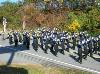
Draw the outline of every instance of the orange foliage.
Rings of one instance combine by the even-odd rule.
[[[66,18],[67,8],[61,9],[57,10],[59,11],[51,10],[50,11],[50,12],[45,13],[40,11],[36,11],[38,12],[34,11],[34,7],[31,6],[33,5],[26,5],[24,8],[24,12],[23,10],[24,14],[23,15],[27,17],[22,19],[26,20],[26,26],[29,27],[34,27],[38,26],[36,27],[40,26],[38,27],[42,26],[53,27],[57,27],[57,25],[59,25],[64,21],[65,21],[67,17]]]

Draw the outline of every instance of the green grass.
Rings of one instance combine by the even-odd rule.
[[[59,68],[49,67],[45,67],[41,65],[14,65],[16,64],[8,66],[0,65],[0,74],[93,74],[91,73],[88,72],[75,69],[65,69]]]

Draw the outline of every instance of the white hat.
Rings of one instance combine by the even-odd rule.
[[[90,39],[87,39],[87,43],[89,40]]]
[[[89,35],[87,34],[86,34],[87,36]]]
[[[100,39],[96,38],[97,41]]]
[[[91,38],[94,39],[94,37]]]
[[[46,36],[44,36],[44,39],[46,39]]]
[[[86,42],[83,40],[82,43],[83,44]]]
[[[81,44],[80,40],[78,43],[79,44]]]
[[[99,37],[100,39],[100,34]]]

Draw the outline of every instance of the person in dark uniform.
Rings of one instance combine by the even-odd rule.
[[[15,47],[19,46],[18,45],[18,39],[17,32],[12,35],[14,35],[14,39]]]
[[[93,39],[89,38],[87,40],[88,49],[89,49],[88,55],[90,52],[90,57],[93,57],[93,49],[92,40]]]
[[[78,61],[81,65],[82,63],[82,45],[80,41],[79,42],[77,48],[78,46],[78,54],[79,58],[78,56]]]
[[[45,46],[44,51],[46,54],[48,49],[48,44],[49,40],[47,35],[43,37],[45,38],[43,40],[44,44],[44,48]]]
[[[100,52],[99,46],[100,48],[99,43],[100,45],[99,40],[99,38],[98,37],[96,38],[97,44],[97,51],[96,51],[98,55],[99,50]]]
[[[84,51],[84,53],[83,58],[86,59],[88,55],[88,51],[89,52],[87,48],[87,41],[86,43],[85,38],[82,42],[83,47]]]
[[[30,39],[29,32],[26,36],[26,46],[28,50],[30,47]]]
[[[63,53],[64,55],[65,45],[65,40],[66,38],[65,37],[61,37],[60,39],[61,45],[62,46],[61,53]]]
[[[100,52],[100,34],[98,37],[98,49]]]
[[[22,43],[22,37],[21,33],[18,34],[19,42]]]
[[[23,33],[23,45],[26,45],[26,33]]]
[[[59,43],[57,38],[56,38],[52,41],[54,41],[54,49],[53,47],[54,51],[54,53],[57,57],[58,49],[58,45]]]
[[[43,32],[40,38],[40,41],[42,50],[44,50],[43,45],[43,39],[44,37]]]
[[[94,38],[92,39],[93,43],[93,53],[97,54],[95,53],[97,53],[96,50],[96,39]]]
[[[93,41],[93,51],[96,55],[97,54],[98,46],[98,42],[97,44],[98,40],[97,42],[98,39],[94,38]]]
[[[72,36],[72,45],[73,43],[72,49],[75,50],[76,42],[76,38],[74,33]]]
[[[33,40],[33,41],[32,45],[34,50],[37,51],[38,49],[38,40],[35,33],[32,34]]]
[[[51,47],[50,48],[50,52],[54,53],[54,47],[55,43],[54,38],[52,33],[50,37],[50,41]]]
[[[66,37],[66,43],[67,41],[66,46],[67,46],[66,49],[69,53],[70,44],[69,43],[69,36]]]
[[[82,32],[79,32],[79,38],[82,43],[83,37],[82,36]]]
[[[9,43],[10,45],[13,44],[13,36],[12,35],[8,33]]]

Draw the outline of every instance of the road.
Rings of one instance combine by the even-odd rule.
[[[75,58],[79,57],[74,53],[77,50],[71,50],[70,48],[70,52],[65,51],[65,55],[61,54],[63,53],[59,53],[57,54],[59,55],[55,56],[49,51],[51,50],[48,50],[48,54],[44,53],[44,52],[39,46],[37,53],[32,47],[32,45],[30,45],[30,50],[28,50],[21,44],[19,44],[19,46],[15,48],[13,45],[9,45],[9,41],[6,39],[7,40],[2,40],[1,36],[0,39],[0,61],[6,63],[8,65],[12,63],[23,63],[21,64],[28,63],[32,63],[30,64],[34,63],[38,64],[38,63],[49,66],[49,65],[54,67],[55,66],[59,65],[58,66],[68,67],[75,68],[83,70],[92,72],[98,74],[100,74],[100,56],[96,55],[93,55],[97,58],[95,59],[94,59],[88,56],[87,59],[88,60],[83,59],[83,63],[81,64],[77,62]],[[31,42],[32,44],[32,41]]]

